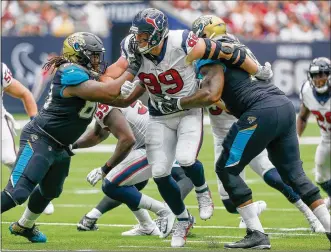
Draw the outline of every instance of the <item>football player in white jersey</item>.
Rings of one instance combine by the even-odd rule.
[[[302,103],[300,109],[299,115],[297,119],[297,132],[300,137],[306,128],[308,118],[311,113],[315,115],[321,134],[321,140],[317,148],[315,155],[315,180],[327,194],[328,196],[324,201],[330,210],[331,184],[331,169],[330,158],[331,152],[330,148],[331,138],[331,73],[331,66],[330,59],[324,57],[320,57],[313,60],[309,67],[308,74],[308,80],[303,85],[301,89],[301,94],[300,94]]]
[[[94,129],[86,133],[73,144],[73,149],[91,147],[96,145],[107,138],[111,132],[118,140],[114,153],[104,166],[112,167],[105,177],[106,184],[111,188],[105,192],[109,198],[100,204],[106,205],[108,201],[117,201],[112,208],[116,207],[123,202],[131,209],[139,222],[139,225],[128,231],[121,234],[125,236],[140,235],[161,235],[160,231],[149,215],[147,209],[164,218],[168,218],[167,223],[173,222],[175,217],[171,211],[165,204],[140,193],[137,188],[141,189],[145,186],[148,179],[152,177],[151,167],[148,163],[146,155],[145,144],[145,136],[149,114],[147,108],[138,100],[126,108],[122,109],[117,108],[104,104],[99,104],[95,116],[96,121]],[[77,227],[80,231],[89,231],[97,228],[95,224],[97,220],[103,214],[95,207],[81,220]],[[90,184],[94,186],[97,182],[103,178],[103,169],[101,167],[93,170],[88,174],[87,179]]]
[[[172,110],[165,110],[158,104],[169,97],[176,98],[184,97],[195,93],[198,88],[198,84],[195,78],[194,68],[191,63],[195,60],[201,58],[226,58],[233,64],[240,60],[243,69],[250,73],[257,74],[261,69],[255,62],[247,57],[246,59],[234,53],[234,48],[223,44],[218,44],[208,39],[199,39],[193,33],[186,30],[168,30],[167,18],[161,11],[149,8],[139,12],[134,18],[132,23],[131,32],[135,34],[132,41],[133,47],[137,49],[142,56],[141,65],[137,75],[143,85],[147,90],[150,98],[149,103],[150,118],[147,130],[146,139],[147,156],[152,168],[153,177],[163,198],[177,216],[178,222],[176,229],[172,237],[171,246],[176,247],[184,246],[187,234],[193,223],[193,218],[189,213],[181,199],[178,187],[170,175],[172,162],[176,159],[194,184],[199,206],[200,218],[205,220],[211,217],[213,213],[213,205],[208,187],[205,181],[202,163],[196,160],[202,140],[202,109],[192,109],[184,111]],[[127,86],[123,84],[122,89]]]
[[[35,117],[38,112],[38,109],[36,103],[32,94],[25,86],[12,76],[12,74],[10,70],[5,63],[1,63],[1,91],[3,96],[3,91],[13,97],[20,99],[24,105],[26,112],[31,120]],[[2,163],[12,169],[14,164],[16,160],[16,152],[14,138],[15,133],[15,129],[19,128],[19,124],[15,120],[11,114],[4,109],[3,101],[1,101],[2,110],[1,115],[2,130],[1,135],[1,159]],[[42,213],[48,214],[52,214],[54,211],[54,207],[51,201]]]
[[[26,87],[13,77],[11,72],[5,63],[1,63],[1,91],[3,95],[3,91],[4,92],[16,98],[21,99],[24,105],[26,111],[30,118],[33,118],[37,113],[37,106],[32,94]],[[1,116],[2,126],[2,137],[1,142],[2,148],[2,163],[12,169],[16,159],[16,153],[14,141],[14,135],[16,123],[12,115],[6,111],[2,102],[1,106],[2,106]]]

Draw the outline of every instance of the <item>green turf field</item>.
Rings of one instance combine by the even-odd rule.
[[[125,205],[104,215],[99,221],[99,230],[95,232],[77,232],[76,224],[84,214],[97,204],[103,195],[99,183],[94,189],[86,182],[85,177],[90,170],[103,164],[110,154],[105,153],[80,153],[73,157],[69,176],[65,184],[63,193],[60,198],[53,201],[55,208],[54,214],[49,216],[43,215],[39,218],[39,229],[47,235],[48,241],[44,244],[32,244],[24,238],[11,235],[8,230],[9,223],[17,221],[24,211],[24,207],[18,207],[7,212],[2,215],[2,250],[9,250],[108,250],[123,250],[127,251],[148,250],[153,251],[170,250],[170,237],[164,240],[154,237],[122,237],[121,232],[128,230],[137,222]],[[269,187],[253,172],[248,167],[246,171],[248,182],[253,191],[254,200],[266,200],[268,208],[261,216],[262,224],[270,235],[273,250],[281,250],[314,251],[330,249],[330,245],[324,234],[313,234],[308,230],[309,226],[303,215],[296,210],[279,192]],[[234,241],[242,238],[245,234],[245,230],[237,228],[239,223],[238,215],[231,215],[224,210],[217,192],[216,176],[214,172],[213,162],[213,146],[210,128],[206,126],[204,142],[199,158],[204,165],[206,175],[212,194],[216,208],[213,217],[207,221],[200,221],[194,192],[190,194],[185,202],[191,212],[197,219],[196,225],[183,250],[213,250],[218,251],[223,249],[223,243]],[[314,155],[317,145],[301,145],[301,154],[305,170],[309,177],[313,180]],[[162,200],[152,179],[143,192],[160,200]],[[319,136],[317,125],[310,123],[304,136]],[[7,168],[3,167],[2,172],[2,188],[6,185],[9,174]],[[115,143],[113,139],[108,139],[107,144]]]

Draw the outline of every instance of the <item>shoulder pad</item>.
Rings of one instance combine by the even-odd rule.
[[[67,63],[60,66],[58,71],[59,71],[61,75],[60,80],[61,84],[64,85],[77,85],[81,83],[90,79],[90,77],[88,71],[84,68],[83,67],[76,64],[71,63]]]
[[[204,59],[199,59],[201,60],[197,60],[194,65],[195,65],[196,74],[197,73],[199,73],[201,68],[202,67],[206,65],[214,64],[218,64],[222,66],[223,66],[224,70],[224,72],[226,72],[226,68],[225,64],[220,61],[221,60]]]

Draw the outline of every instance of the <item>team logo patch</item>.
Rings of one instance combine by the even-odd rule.
[[[247,120],[249,123],[250,124],[251,124],[256,121],[257,118],[253,116],[249,116],[247,119]]]
[[[31,136],[31,141],[34,142],[37,140],[38,140],[38,136],[34,134],[29,135]]]
[[[68,38],[68,44],[73,48],[74,48],[75,51],[79,51],[81,47],[85,46],[85,40],[78,34],[79,35],[71,36]]]

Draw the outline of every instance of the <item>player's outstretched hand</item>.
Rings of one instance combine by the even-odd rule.
[[[10,128],[15,132],[15,130],[20,130],[21,128],[19,123],[17,123],[13,116],[9,113],[10,112],[5,111],[4,115],[7,120],[8,120]],[[15,134],[16,136],[16,133]]]
[[[259,65],[258,68],[258,70],[256,74],[255,75],[256,78],[260,80],[267,80],[272,78],[273,76],[273,72],[271,66],[272,65],[268,62],[266,62],[264,66]]]
[[[125,98],[129,97],[134,90],[136,86],[140,83],[140,80],[137,80],[133,82],[128,81],[124,81],[126,82],[121,86],[121,95],[124,99]]]
[[[180,104],[180,99],[176,98],[172,98],[168,96],[164,96],[158,101],[157,102],[157,106],[160,112],[164,114],[168,114],[173,113],[178,111],[183,110]]]
[[[91,171],[87,176],[87,181],[93,186],[95,186],[98,181],[103,179],[104,175],[103,177],[103,172],[101,168],[101,167],[97,168],[96,168]]]

